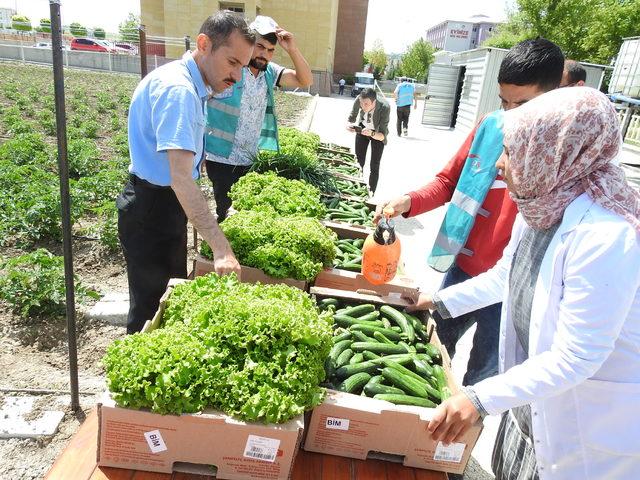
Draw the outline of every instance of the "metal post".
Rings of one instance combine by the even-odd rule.
[[[76,326],[72,245],[69,184],[69,175],[67,159],[67,144],[64,81],[62,50],[62,32],[60,12],[60,0],[50,0],[50,10],[55,100],[58,156],[58,164],[61,200],[64,262],[66,297],[66,308],[71,400],[71,408],[77,411],[80,407],[79,400],[76,334]]]
[[[140,50],[141,72],[141,79],[145,77],[148,72],[147,59],[146,36],[145,26],[140,24],[138,28],[139,32]]]
[[[186,36],[184,37],[185,47],[185,51],[190,51],[190,36]]]

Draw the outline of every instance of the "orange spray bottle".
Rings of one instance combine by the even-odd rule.
[[[383,217],[379,222],[374,232],[367,237],[364,243],[362,251],[363,255],[362,260],[362,274],[369,282],[375,285],[380,285],[389,282],[395,277],[400,257],[401,250],[400,241],[395,234],[394,223],[390,218],[393,213],[393,209],[388,207],[383,210]]]

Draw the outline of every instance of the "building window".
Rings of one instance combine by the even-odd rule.
[[[219,5],[219,9],[222,10],[226,10],[241,14],[244,14],[244,7],[242,4],[226,2],[220,2]]]

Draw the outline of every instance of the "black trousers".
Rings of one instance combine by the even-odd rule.
[[[116,200],[119,215],[118,222],[119,236],[127,266],[130,302],[127,324],[127,333],[131,334],[141,330],[146,320],[151,320],[158,308],[160,299],[166,289],[170,278],[187,278],[187,217],[174,192],[170,187],[159,187],[133,176]]]
[[[398,136],[401,136],[403,128],[407,130],[411,109],[411,105],[406,105],[408,106],[397,107],[397,132]]]
[[[217,220],[219,224],[227,217],[228,210],[231,206],[232,202],[228,195],[231,188],[240,178],[249,172],[251,166],[244,166],[230,165],[222,163],[210,161],[206,161],[206,166],[207,174],[213,185],[214,197],[216,204],[216,211],[218,218]]]
[[[355,140],[355,151],[358,162],[362,168],[364,168],[368,147],[371,143],[370,175],[369,180],[369,187],[371,191],[375,193],[379,178],[379,171],[382,154],[385,146],[383,141],[376,140],[358,133]]]

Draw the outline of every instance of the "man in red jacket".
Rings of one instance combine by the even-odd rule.
[[[476,217],[463,249],[457,257],[455,263],[447,272],[441,288],[460,283],[486,271],[496,264],[509,240],[517,209],[510,197],[502,177],[498,175],[489,190]],[[547,40],[541,38],[522,42],[513,47],[502,61],[498,76],[499,93],[504,111],[515,108],[543,93],[559,86],[564,66],[564,57],[558,46]],[[443,320],[435,311],[434,316],[438,329],[438,335],[452,358],[455,353],[456,343],[473,323],[478,323],[463,385],[473,384],[498,373],[498,351],[501,304],[496,304],[460,317]],[[451,201],[465,164],[475,160],[469,152],[481,121],[471,133],[455,155],[433,181],[418,190],[409,193],[380,206],[376,214],[376,223],[385,205],[393,207],[394,215],[413,216],[430,211]],[[407,310],[418,310],[433,309],[431,295],[421,294],[415,305]]]

